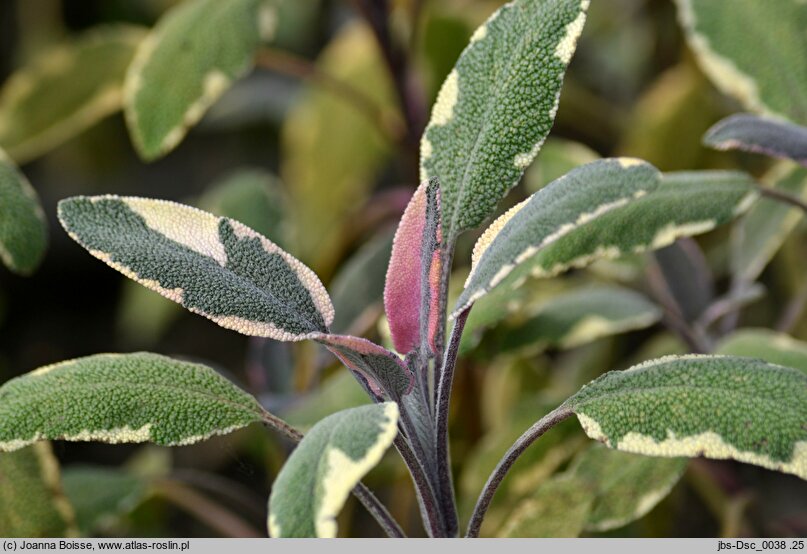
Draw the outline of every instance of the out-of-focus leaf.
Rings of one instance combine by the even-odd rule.
[[[600,157],[595,151],[583,144],[565,139],[549,138],[543,146],[539,155],[535,161],[527,170],[523,179],[526,190],[530,193],[536,192],[548,184],[579,166],[595,161]]]
[[[530,199],[492,224],[477,244],[473,270],[454,311],[454,316],[500,283],[509,288],[518,288],[528,277],[551,277],[571,268],[584,266],[597,259],[617,257],[625,253],[635,253],[667,246],[680,237],[696,235],[709,231],[743,213],[757,196],[752,178],[742,172],[684,172],[661,175],[650,165],[636,160],[612,159],[594,162],[578,169],[534,194]],[[539,217],[541,225],[533,224],[533,220]]]
[[[274,483],[269,501],[268,527],[270,535],[275,538],[298,537],[312,537],[331,538],[337,535],[336,518],[350,492],[379,461],[398,433],[398,406],[394,401],[344,410],[325,418],[313,427],[292,453]]]
[[[0,451],[12,451],[42,440],[99,441],[110,443],[133,443],[152,442],[163,445],[191,444],[218,434],[225,434],[262,419],[262,412],[256,400],[206,366],[173,360],[156,354],[137,353],[133,354],[103,354],[77,359],[43,367],[7,382],[0,389]]]
[[[593,499],[592,489],[588,483],[572,474],[564,474],[545,483],[531,496],[518,505],[499,534],[502,537],[544,538],[551,537],[577,537],[583,531]]]
[[[282,247],[288,243],[288,200],[282,184],[276,176],[266,171],[258,169],[241,169],[210,186],[199,200],[198,205],[201,209],[241,222]]]
[[[4,537],[53,537],[76,536],[75,513],[70,502],[63,493],[59,465],[53,454],[49,443],[42,442],[14,452],[3,452],[0,456],[0,534]]]
[[[335,318],[331,327],[336,332],[346,332],[356,321],[368,307],[375,303],[382,305],[384,282],[392,248],[394,231],[381,233],[365,244],[344,264],[334,278],[330,287],[332,299],[335,309]]]
[[[65,493],[75,509],[77,523],[81,534],[85,536],[92,535],[96,530],[108,527],[137,506],[145,497],[147,493],[146,483],[138,477],[122,470],[101,466],[77,466],[67,467],[63,472],[63,484]]]
[[[485,529],[494,529],[501,526],[504,519],[518,501],[531,493],[578,450],[580,443],[568,437],[574,433],[574,426],[565,422],[539,440],[519,458],[499,488],[486,518]],[[480,491],[502,455],[512,444],[535,420],[537,403],[537,412],[551,409],[551,403],[529,394],[511,408],[512,412],[500,427],[491,429],[465,458],[463,468],[458,484],[461,513],[469,514]]]
[[[299,428],[304,429],[309,428],[325,417],[342,410],[367,404],[369,400],[367,395],[356,381],[355,377],[348,371],[341,370],[323,382],[307,396],[303,397],[300,401],[294,404],[282,414],[285,420]]]
[[[31,63],[10,77],[0,92],[0,143],[20,164],[41,155],[81,132],[103,118],[121,109],[124,76],[137,46],[146,34],[146,30],[140,27],[125,25],[115,25],[94,29],[73,42],[45,52]]]
[[[562,406],[575,413],[588,436],[618,450],[651,456],[672,457],[680,456],[731,459],[807,478],[807,375],[801,370],[770,364],[757,359],[726,356],[687,355],[653,360],[624,371],[612,371],[593,381],[567,400]]]
[[[657,295],[664,300],[670,309],[678,313],[683,320],[689,322],[695,321],[712,302],[715,296],[714,278],[705,256],[695,241],[685,237],[664,248],[658,250],[653,254],[655,264],[651,273],[651,283]]]
[[[182,312],[182,308],[175,303],[133,281],[127,280],[123,282],[118,307],[116,326],[122,340],[125,344],[140,347],[150,347],[158,341]]]
[[[778,333],[768,329],[741,329],[733,333],[721,341],[717,347],[714,353],[735,356],[744,356],[762,359],[767,362],[784,366],[799,369],[807,373],[807,343],[803,342],[783,333]]]
[[[802,127],[788,122],[749,114],[735,114],[719,122],[709,129],[703,140],[705,144],[719,150],[739,150],[792,160],[807,167],[807,128]]]
[[[44,255],[47,244],[47,230],[45,216],[36,192],[11,159],[0,148],[0,259],[10,270],[23,275],[31,274],[39,265]]]
[[[621,527],[644,516],[666,497],[682,475],[688,462],[687,458],[656,458],[612,450],[596,444],[591,446],[576,459],[571,470],[577,477],[586,480],[596,492],[593,504],[586,520],[585,529],[595,531],[604,531]]]
[[[716,2],[712,0],[677,0],[679,19],[683,27],[690,46],[696,55],[701,67],[719,89],[740,101],[746,109],[759,113],[783,116],[802,123],[807,123],[807,59],[802,55],[807,48],[807,37],[803,31],[807,26],[807,6],[799,0],[771,0],[764,2],[753,0],[733,0],[729,2]]]
[[[325,333],[333,319],[333,308],[326,290],[315,274],[298,260],[267,239],[241,223],[174,202],[128,197],[103,196],[99,197],[76,197],[59,203],[59,219],[70,236],[96,257],[141,284],[224,327],[250,336],[261,336],[290,341],[319,337]]]
[[[207,110],[235,80],[243,76],[253,67],[255,54],[262,40],[269,40],[275,34],[277,13],[274,3],[267,0],[189,0],[170,9],[158,22],[146,39],[141,42],[126,75],[124,90],[125,114],[133,142],[142,158],[149,161],[165,155],[179,144],[191,127],[198,122]]]
[[[440,189],[437,180],[423,181],[415,192],[402,217],[394,239],[390,263],[386,277],[384,295],[385,311],[390,328],[390,334],[397,351],[404,354],[419,350],[424,357],[439,355],[434,342],[438,330],[443,324],[443,314],[439,312],[439,287],[443,262]]]
[[[731,241],[731,270],[735,279],[750,282],[756,280],[804,215],[799,209],[770,198],[760,198],[733,230]],[[772,187],[782,192],[807,199],[807,169],[786,164],[776,167],[766,179],[773,182]]]
[[[296,107],[286,119],[282,131],[282,178],[289,188],[294,208],[294,251],[305,261],[323,273],[333,268],[344,245],[343,231],[349,217],[357,211],[390,153],[389,145],[379,131],[355,106],[329,91],[314,87],[304,93]],[[394,106],[391,84],[370,30],[361,24],[345,26],[321,54],[316,63],[322,71],[347,82],[381,106]],[[384,112],[384,118],[396,118],[397,114]]]
[[[629,289],[613,286],[592,286],[570,291],[554,297],[541,306],[536,314],[521,324],[508,326],[502,330],[501,349],[506,350],[530,347],[541,348],[552,346],[563,348],[572,348],[603,337],[645,328],[657,323],[661,317],[661,310],[642,295]]]
[[[589,0],[517,0],[500,8],[476,31],[440,90],[421,143],[421,180],[439,178],[441,186],[444,238],[451,245],[457,235],[480,224],[493,213],[498,202],[518,181],[537,154],[552,126],[564,75],[584,26]]]
[[[639,99],[625,125],[625,130],[618,148],[619,153],[644,159],[665,171],[685,170],[695,167],[710,167],[715,164],[711,161],[720,155],[703,147],[700,140],[711,124],[725,113],[706,79],[690,64],[681,64],[662,73]]]

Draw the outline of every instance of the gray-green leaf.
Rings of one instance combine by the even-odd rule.
[[[736,0],[726,1],[704,0],[677,0],[680,20],[689,43],[704,71],[722,91],[737,98],[746,109],[759,113],[782,116],[801,123],[807,123],[807,60],[803,55],[807,47],[807,4],[799,0]]]
[[[350,492],[359,482],[380,460],[397,435],[398,407],[393,401],[344,410],[328,417],[316,424],[300,443],[289,458],[274,483],[270,497],[268,526],[271,537],[335,537],[337,532],[336,518]]]
[[[153,160],[164,155],[178,145],[192,125],[198,122],[207,110],[230,86],[233,81],[243,76],[253,67],[255,53],[262,40],[267,40],[274,34],[276,23],[275,7],[265,0],[186,0],[168,11],[138,48],[126,75],[124,90],[125,113],[132,139],[140,155],[146,160]]]
[[[647,362],[623,371],[609,372],[586,386],[564,403],[564,407],[575,413],[588,436],[618,450],[660,457],[697,456],[718,459],[731,459],[807,478],[807,374],[800,370],[771,364],[758,359],[724,356],[687,355],[679,357],[673,356]]]
[[[35,191],[10,158],[0,148],[0,259],[10,270],[23,275],[31,274],[39,265],[44,255],[47,244],[47,230],[45,216]]]
[[[807,166],[807,128],[802,127],[788,122],[749,114],[736,114],[722,120],[709,129],[703,140],[704,144],[720,150],[730,150],[734,149],[776,157],[790,159],[803,165]]]
[[[133,509],[145,498],[148,488],[144,480],[137,476],[119,469],[101,466],[88,466],[80,465],[67,467],[63,472],[63,487],[75,510],[77,524],[83,536],[92,535],[96,530],[108,526]]]
[[[542,538],[565,537],[577,537],[583,531],[593,500],[593,488],[585,481],[572,474],[564,474],[544,483],[532,496],[521,503],[510,516],[500,533],[502,537]]]
[[[315,274],[295,258],[264,237],[239,222],[173,202],[129,197],[102,196],[98,197],[76,197],[59,202],[59,219],[70,236],[95,256],[128,277],[224,327],[247,335],[268,337],[280,340],[298,340],[317,337],[326,332],[333,319],[333,309],[327,292]]]
[[[127,25],[112,25],[97,28],[83,35],[74,42],[49,51],[10,77],[0,93],[0,144],[20,163],[36,158],[81,132],[103,118],[121,109],[124,76],[137,46],[146,34],[146,30],[140,27]]]
[[[0,451],[11,451],[42,440],[97,441],[112,443],[131,443],[152,442],[163,445],[191,444],[218,434],[224,434],[261,420],[262,411],[256,400],[206,366],[173,360],[156,354],[137,353],[133,354],[103,354],[77,359],[43,367],[7,382],[0,389]]]
[[[729,221],[746,210],[757,196],[753,180],[747,174],[735,172],[684,172],[661,175],[650,164],[630,159],[605,159],[583,166],[536,193],[527,201],[494,222],[477,243],[474,267],[455,309],[454,316],[497,285],[518,288],[528,277],[551,277],[573,267],[583,267],[598,259],[608,259],[667,246],[680,237],[703,233]]]
[[[500,9],[474,33],[469,44],[442,86],[421,142],[421,180],[440,178],[443,221],[443,235],[449,243],[459,234],[478,225],[491,215],[500,199],[515,185],[537,154],[553,124],[564,74],[584,25],[589,0],[515,0]]]

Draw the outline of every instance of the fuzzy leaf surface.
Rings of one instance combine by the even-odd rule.
[[[739,150],[781,158],[790,159],[802,165],[807,166],[807,128],[784,121],[748,114],[735,114],[719,122],[709,129],[703,140],[704,144],[720,150]]]
[[[598,161],[581,167],[533,195],[517,214],[501,216],[481,238],[483,254],[479,256],[455,309],[454,315],[497,286],[517,288],[529,277],[551,277],[569,269],[583,267],[598,259],[611,259],[667,246],[680,237],[705,233],[745,212],[757,196],[753,179],[744,173],[716,171],[667,173],[663,177],[649,164],[638,162],[622,168],[618,159]]]
[[[587,435],[617,450],[659,457],[700,456],[716,459],[731,459],[807,478],[807,374],[801,370],[770,364],[759,359],[728,356],[687,355],[662,358],[641,364],[624,371],[609,372],[584,387],[563,405],[576,414]]]
[[[336,518],[350,492],[369,471],[379,462],[397,434],[398,405],[390,402],[343,410],[322,420],[313,427],[295,449],[273,484],[269,502],[268,529],[273,538],[307,537],[331,538],[337,535]]]
[[[128,197],[102,196],[98,197],[76,197],[59,202],[59,219],[70,236],[95,256],[128,277],[224,327],[248,335],[291,341],[314,338],[326,332],[333,319],[333,309],[327,292],[315,274],[295,258],[264,237],[237,221],[213,215],[185,205],[165,201]]]
[[[702,68],[719,89],[737,99],[748,111],[787,118],[799,123],[807,123],[807,59],[802,55],[807,48],[807,36],[804,31],[807,26],[807,5],[799,0],[771,0],[764,2],[753,0],[734,0],[727,2],[708,0],[677,0],[679,18],[687,39]]]
[[[537,154],[553,123],[566,68],[572,57],[585,22],[589,0],[515,0],[499,9],[476,31],[440,90],[421,143],[421,180],[439,178],[442,187],[443,233],[449,245],[457,235],[480,224],[493,213],[497,204],[518,181]]]
[[[43,154],[83,131],[105,117],[121,109],[124,76],[137,46],[146,34],[146,29],[129,25],[110,25],[97,28],[82,35],[72,43],[67,43],[47,52],[11,76],[0,91],[0,144],[21,164]]]
[[[197,442],[218,434],[225,434],[261,419],[262,411],[256,400],[206,366],[179,361],[151,353],[100,354],[43,367],[7,382],[0,389],[0,451],[12,451],[42,440],[97,441],[112,443],[133,443],[152,442],[162,445],[179,445]]]
[[[124,88],[125,113],[132,140],[142,158],[148,161],[161,157],[176,147],[191,127],[198,122],[210,106],[229,88],[233,81],[243,76],[253,67],[255,54],[262,40],[268,40],[275,33],[275,6],[266,0],[188,0],[172,8],[162,16],[146,39],[141,42],[127,71]]]
[[[45,215],[42,209],[38,195],[25,177],[10,158],[0,148],[0,260],[11,270],[18,274],[27,275],[33,272],[41,263],[47,244],[47,229]]]

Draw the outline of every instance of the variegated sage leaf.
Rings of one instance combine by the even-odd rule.
[[[260,44],[274,35],[276,24],[275,6],[267,0],[188,0],[172,8],[161,18],[146,39],[141,42],[126,75],[124,90],[125,115],[133,142],[142,158],[148,161],[161,157],[178,145],[191,127],[198,122],[207,110],[230,86],[233,81],[245,75],[253,66],[256,51]]]
[[[641,364],[624,371],[609,372],[585,386],[562,405],[576,414],[587,435],[617,450],[659,457],[700,456],[716,459],[731,459],[807,478],[807,374],[801,370],[770,364],[759,359],[725,356],[686,355],[662,358]]]
[[[763,197],[759,199],[749,211],[732,230],[731,243],[731,268],[734,278],[746,282],[751,282],[757,279],[802,218],[803,214],[800,210],[775,199]],[[766,181],[772,181],[771,187],[777,190],[799,198],[807,199],[807,169],[783,162],[766,175]]]
[[[268,526],[270,535],[275,538],[298,537],[335,537],[337,533],[336,518],[351,491],[359,482],[380,460],[397,435],[398,406],[393,402],[348,409],[334,414],[320,421],[306,435],[289,458],[274,482],[270,496]]]
[[[807,25],[807,6],[800,0],[733,0],[729,2],[709,0],[677,0],[679,17],[688,41],[702,68],[719,89],[739,100],[748,111],[788,118],[799,123],[807,123],[807,59],[802,55],[807,48],[807,35],[803,32]]]
[[[317,340],[323,344],[333,353],[352,371],[359,377],[359,381],[368,387],[372,397],[378,400],[389,399],[399,402],[413,387],[414,377],[410,369],[398,356],[384,348],[366,339],[357,337],[330,334],[320,336]]]
[[[807,167],[807,128],[784,121],[766,117],[762,117],[751,114],[736,114],[722,120],[709,129],[703,140],[705,144],[719,150],[739,150],[792,160]]]
[[[421,179],[439,178],[442,190],[443,232],[449,245],[457,235],[480,224],[493,213],[498,202],[518,181],[537,154],[553,124],[565,70],[572,57],[585,22],[589,0],[515,0],[499,9],[475,33],[441,88],[421,143]]]
[[[38,196],[28,181],[8,156],[0,148],[0,259],[10,270],[23,275],[31,274],[39,265],[44,255],[47,244],[47,230],[45,217]]]
[[[757,197],[754,181],[745,173],[713,171],[668,173],[661,177],[652,166],[642,161],[600,160],[581,167],[543,189],[493,223],[478,241],[474,266],[453,315],[457,314],[496,286],[519,287],[528,277],[551,277],[569,269],[583,267],[598,259],[611,259],[627,254],[642,252],[667,246],[680,237],[705,233],[745,212]]]
[[[689,460],[685,458],[667,458],[661,459],[608,449],[598,444],[593,444],[574,461],[571,470],[578,478],[586,480],[594,490],[594,501],[585,523],[585,529],[591,531],[605,531],[621,527],[644,516],[666,497],[681,477]]]
[[[315,274],[295,258],[264,237],[237,221],[216,216],[188,206],[166,201],[127,197],[102,196],[70,198],[59,203],[59,219],[70,236],[95,256],[132,279],[224,327],[248,335],[291,341],[314,338],[326,332],[333,318],[333,309],[327,292]]]
[[[715,350],[717,354],[752,357],[761,359],[767,362],[801,370],[807,374],[807,344],[786,334],[762,328],[749,328],[738,330],[721,341]]]
[[[0,534],[4,537],[60,537],[77,535],[75,511],[63,491],[59,465],[48,442],[42,442],[14,452],[5,452],[0,455]]]
[[[435,337],[443,317],[439,312],[439,288],[443,257],[439,182],[434,179],[422,183],[415,192],[401,220],[394,239],[391,257],[386,277],[384,296],[385,311],[389,322],[391,338],[398,352],[406,354],[426,346],[430,355],[436,355]]]
[[[162,445],[179,445],[197,442],[218,434],[225,434],[262,419],[262,410],[256,400],[206,366],[176,360],[150,353],[101,354],[45,366],[7,382],[0,389],[0,451],[12,451],[42,440],[97,441],[112,443],[133,443],[152,442]]]
[[[124,76],[137,46],[146,34],[145,28],[128,25],[108,25],[91,30],[73,41],[46,52],[12,75],[0,90],[0,143],[20,164],[43,154],[83,131],[105,117],[121,109]]]
[[[558,294],[542,305],[534,315],[523,322],[506,326],[501,333],[502,337],[499,347],[502,351],[517,348],[544,348],[550,346],[570,348],[584,344],[603,337],[645,328],[657,323],[661,318],[661,309],[639,293],[622,287],[598,285]]]

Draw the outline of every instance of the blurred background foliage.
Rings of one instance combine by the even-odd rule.
[[[256,69],[226,92],[174,151],[152,163],[142,163],[130,141],[122,115],[112,106],[65,122],[61,134],[21,143],[19,127],[0,133],[0,144],[14,156],[41,197],[49,224],[49,250],[38,272],[25,278],[0,270],[0,379],[6,380],[41,365],[100,352],[148,350],[208,363],[261,399],[265,406],[303,428],[334,411],[368,401],[350,375],[314,344],[283,344],[238,335],[185,311],[92,260],[62,232],[55,219],[57,200],[76,194],[129,194],[181,201],[241,220],[279,243],[319,273],[335,300],[335,330],[388,340],[381,300],[393,229],[417,183],[417,143],[436,92],[475,28],[503,2],[495,0],[390,0],[390,49],[382,51],[358,3],[345,0],[286,0],[282,5],[276,37],[258,53]],[[587,270],[532,284],[502,298],[492,293],[473,310],[464,339],[451,422],[453,460],[462,517],[467,519],[480,488],[501,454],[524,429],[584,383],[603,372],[690,348],[666,324],[672,315],[699,324],[713,324],[705,311],[729,291],[743,290],[743,310],[719,324],[775,328],[807,341],[804,221],[775,204],[770,217],[681,242],[657,254],[598,263]],[[65,443],[0,456],[0,529],[6,534],[60,534],[156,536],[264,536],[267,492],[290,446],[259,427],[182,448]],[[774,182],[788,171],[759,156],[717,152],[701,147],[701,136],[715,122],[740,108],[735,101],[719,93],[702,73],[684,41],[671,0],[612,0],[592,3],[588,22],[568,74],[551,138],[518,187],[499,208],[503,210],[572,168],[600,156],[627,155],[644,158],[664,171],[707,168],[738,168]],[[693,460],[670,495],[638,521],[606,531],[572,527],[575,514],[568,504],[582,495],[554,476],[586,462],[579,456],[590,446],[577,426],[564,424],[541,440],[520,459],[495,498],[483,535],[514,532],[527,513],[548,523],[528,531],[628,536],[802,536],[807,533],[807,484],[797,478],[731,462]],[[55,63],[79,49],[76,67],[27,108],[45,120],[62,117],[79,89],[115,82],[130,54],[125,43],[178,2],[170,0],[2,0],[0,14],[0,115],[9,105],[8,77],[21,68]],[[409,476],[394,453],[366,479],[412,536],[423,534]],[[734,268],[730,248],[766,232],[763,223],[790,218],[787,238],[756,267]],[[341,515],[340,533],[372,537],[381,531],[353,499]],[[458,244],[455,289],[462,285],[475,236],[469,232]],[[100,26],[114,44],[95,52],[81,41]],[[804,195],[804,174],[791,176],[790,190]],[[62,464],[62,481],[53,477],[55,458]],[[737,288],[738,275],[757,286]],[[12,513],[34,514],[23,525]],[[27,478],[37,483],[16,494]]]

